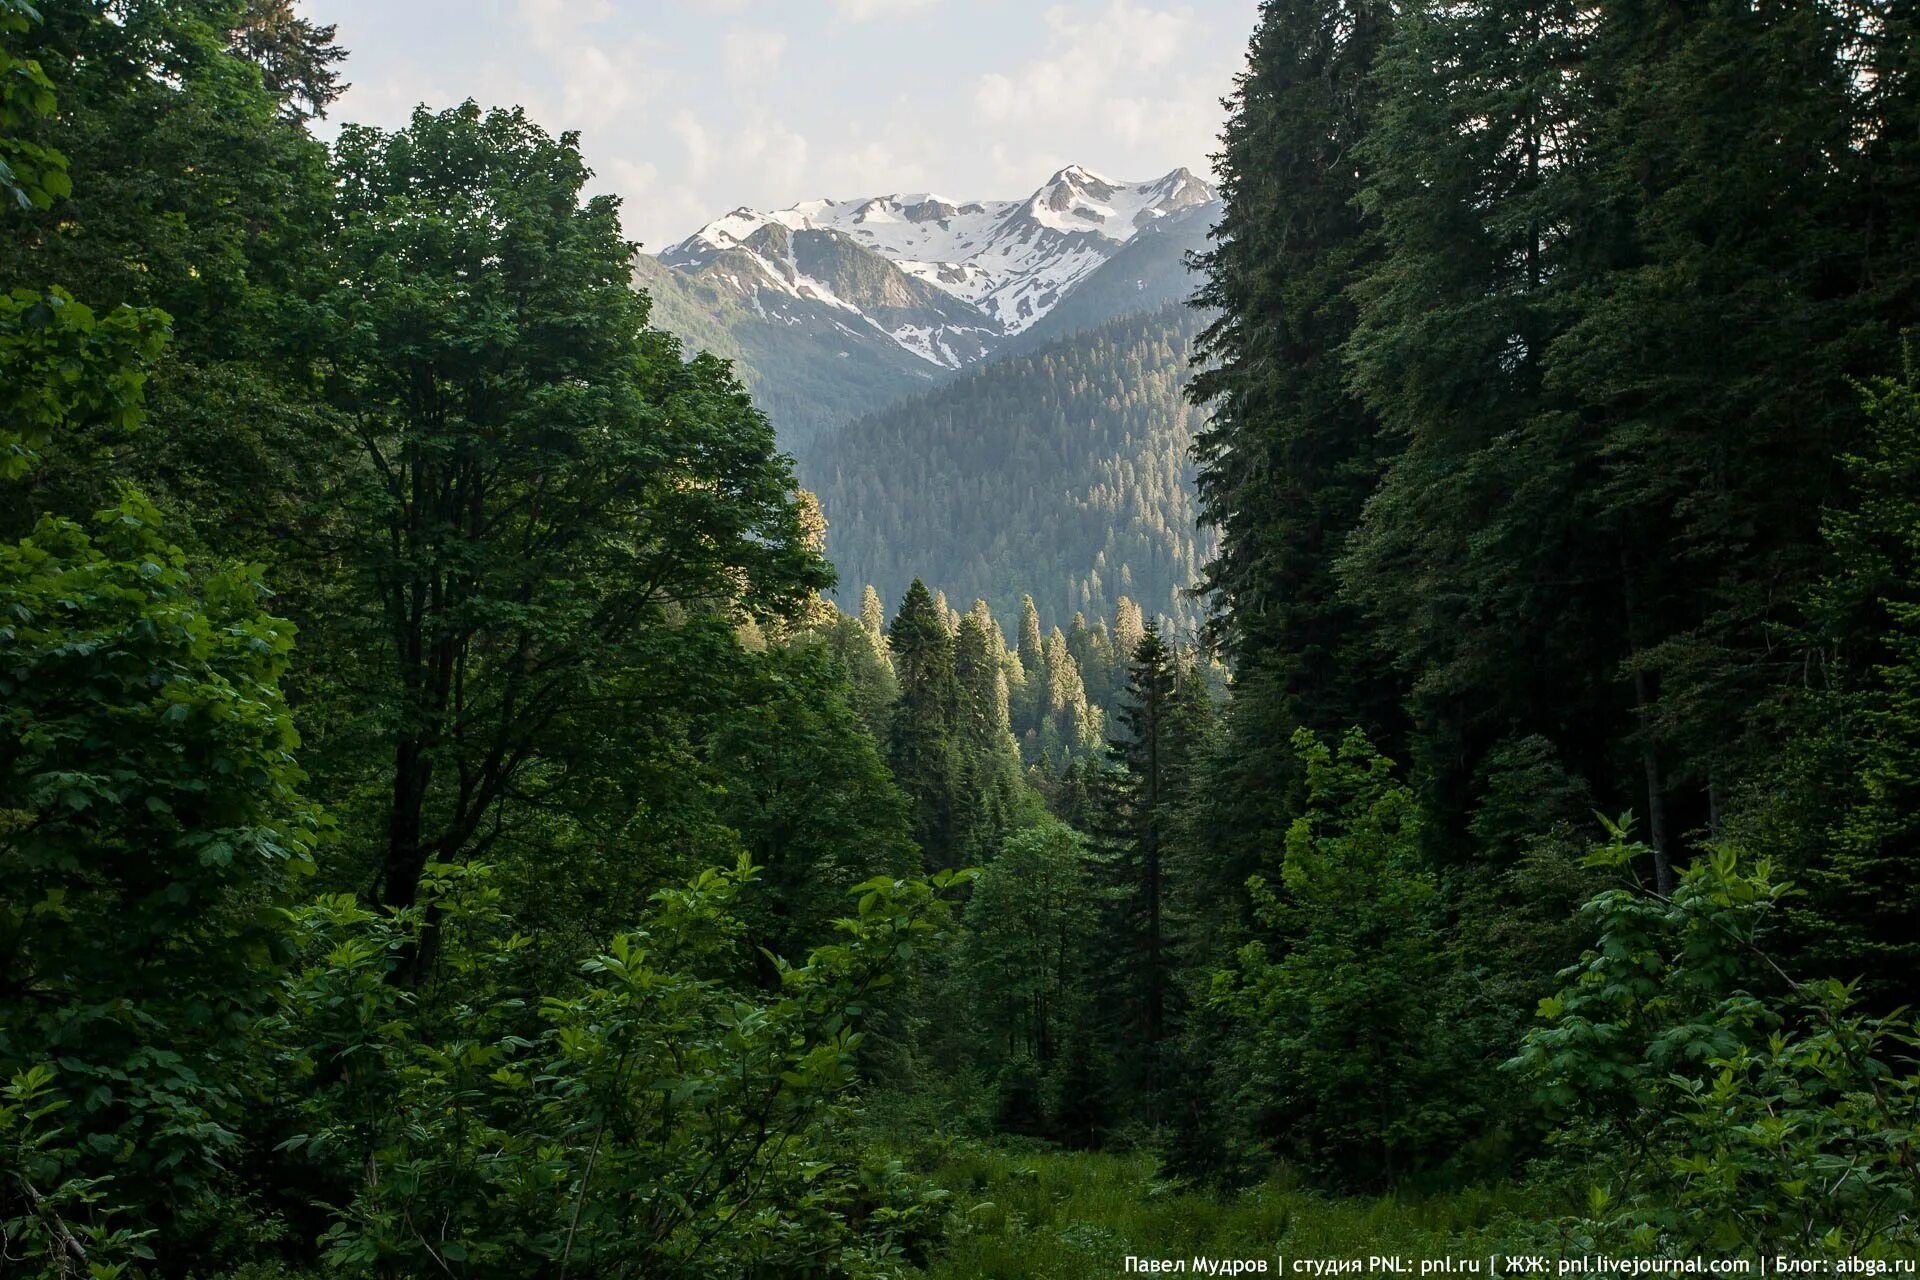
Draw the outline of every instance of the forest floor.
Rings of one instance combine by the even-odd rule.
[[[1268,1276],[1283,1273],[1277,1262],[1294,1259],[1345,1260],[1393,1254],[1411,1261],[1485,1255],[1482,1246],[1503,1222],[1526,1214],[1522,1194],[1510,1188],[1473,1189],[1432,1198],[1331,1198],[1299,1189],[1278,1178],[1231,1196],[1183,1189],[1158,1180],[1152,1156],[1007,1149],[980,1146],[953,1153],[931,1172],[952,1195],[956,1216],[965,1223],[926,1268],[928,1280],[1087,1280],[1128,1275],[1127,1257],[1185,1260],[1192,1275],[1192,1259],[1266,1259]]]

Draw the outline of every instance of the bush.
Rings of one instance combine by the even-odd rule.
[[[511,932],[484,869],[433,868],[427,905],[389,916],[334,897],[293,914],[309,958],[288,980],[278,1028],[287,1079],[307,1128],[282,1147],[347,1189],[324,1240],[328,1263],[349,1274],[429,1274],[454,1263],[463,1277],[523,1277],[531,1264],[592,1276],[615,1262],[651,1275],[891,1275],[935,1228],[941,1197],[907,1177],[899,1163],[861,1151],[853,1142],[851,1093],[860,1022],[872,998],[940,927],[960,876],[865,882],[839,942],[816,949],[803,967],[778,962],[779,988],[771,993],[736,986],[742,931],[734,900],[757,873],[744,862],[733,871],[706,871],[686,888],[659,893],[650,916],[582,966],[578,982],[533,1004],[508,981],[525,939]],[[390,981],[430,911],[438,916],[441,970],[417,992]]]
[[[1854,1013],[1852,987],[1833,981],[1795,982],[1772,963],[1759,944],[1790,890],[1762,863],[1748,867],[1731,848],[1717,848],[1684,870],[1670,899],[1638,887],[1604,891],[1585,907],[1600,941],[1561,976],[1562,990],[1540,1004],[1545,1024],[1530,1032],[1509,1067],[1527,1079],[1561,1121],[1555,1141],[1593,1174],[1587,1213],[1560,1225],[1570,1238],[1593,1248],[1620,1248],[1673,1257],[1712,1252],[1787,1252],[1806,1257],[1908,1257],[1920,1242],[1920,1085],[1913,1022]],[[1621,822],[1591,862],[1620,870],[1647,855]]]

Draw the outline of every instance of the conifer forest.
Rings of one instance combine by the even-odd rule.
[[[810,360],[797,327],[714,303],[632,241],[579,136],[508,102],[416,109],[398,129],[329,119],[356,68],[323,5],[282,0],[0,0],[0,1279],[42,1280],[1086,1279],[1140,1273],[1550,1275],[1913,1275],[1920,1249],[1920,4],[1886,0],[1263,0],[1211,163],[1220,209],[1182,284],[1109,290],[1152,302],[935,379],[892,367],[817,395],[741,344],[764,331]],[[781,437],[767,407],[807,402],[807,437]]]

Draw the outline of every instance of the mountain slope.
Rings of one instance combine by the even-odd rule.
[[[1213,188],[1184,168],[1147,183],[1116,183],[1075,166],[1060,171],[1024,200],[957,203],[932,195],[887,195],[847,201],[814,200],[769,213],[740,208],[636,267],[636,279],[655,296],[655,323],[681,335],[690,345],[732,358],[789,449],[806,453],[819,435],[1008,351],[1024,350],[1187,295],[1184,253],[1201,245],[1221,206]]]
[[[812,323],[874,331],[893,340],[906,351],[940,368],[956,368],[980,358],[1001,335],[1000,325],[970,303],[915,276],[841,232],[765,221],[721,245],[705,240],[685,242],[661,255],[661,262],[740,300],[756,315],[793,326]]]
[[[929,392],[825,435],[801,455],[801,479],[819,494],[828,523],[827,548],[849,596],[871,582],[887,600],[898,599],[915,575],[939,585],[957,602],[983,597],[1001,617],[1014,616],[1021,593],[1031,591],[1047,614],[1109,616],[1123,594],[1180,631],[1194,626],[1198,610],[1183,594],[1210,550],[1209,534],[1196,532],[1190,445],[1201,418],[1183,398],[1190,344],[1203,318],[1172,303],[1027,352],[990,361]]]
[[[795,310],[782,319],[754,310],[735,292],[702,277],[680,272],[644,255],[635,262],[635,282],[653,297],[652,324],[679,336],[690,350],[704,350],[731,360],[758,405],[777,426],[783,448],[800,449],[821,432],[931,387],[943,374],[869,326],[847,323],[822,304],[793,303]]]
[[[1125,315],[1158,309],[1170,303],[1186,303],[1197,285],[1187,263],[1188,254],[1206,249],[1209,232],[1223,206],[1216,200],[1181,210],[1146,227],[1082,280],[1047,314],[1004,346],[1003,351],[1028,351],[1065,336],[1087,331]]]
[[[785,233],[832,245],[847,259],[855,247],[896,266],[900,272],[965,305],[1002,334],[1016,334],[1034,325],[1088,276],[1143,230],[1218,199],[1213,188],[1184,168],[1147,182],[1120,183],[1070,165],[1023,200],[955,202],[930,194],[896,194],[852,200],[813,200],[770,213],[738,208],[660,254],[663,262],[689,272],[726,262],[734,264],[721,274],[744,295],[793,293],[807,287],[771,264]],[[925,359],[951,368],[978,358],[961,350],[946,351],[916,331],[923,326],[875,316],[875,322]],[[914,297],[915,306],[928,306],[925,294]]]

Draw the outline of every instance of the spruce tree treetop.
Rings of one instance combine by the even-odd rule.
[[[1042,635],[1039,617],[1033,597],[1029,594],[1022,596],[1018,643],[1017,647],[1019,658],[1031,677],[1042,671]]]

